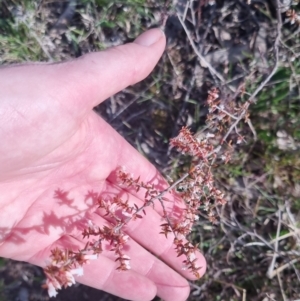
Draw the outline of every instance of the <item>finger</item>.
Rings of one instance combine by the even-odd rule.
[[[65,79],[67,83],[66,89],[74,90],[74,98],[69,101],[80,110],[87,108],[89,109],[97,105],[102,101],[126,87],[134,84],[145,78],[153,69],[157,63],[163,52],[165,47],[165,37],[163,33],[160,29],[151,29],[139,36],[134,42],[112,48],[105,51],[92,53],[86,55],[76,60],[68,62],[64,64],[53,66],[59,70],[59,76]]]
[[[0,75],[3,100],[8,99],[10,103],[22,100],[21,104],[29,102],[30,106],[42,110],[34,102],[41,103],[41,98],[44,104],[55,105],[59,104],[65,109],[69,108],[69,112],[71,116],[82,115],[101,102],[126,87],[142,80],[152,71],[162,54],[165,47],[165,37],[163,33],[160,29],[151,29],[138,37],[134,42],[111,48],[101,52],[95,52],[84,55],[77,59],[57,64],[27,64],[10,68],[8,67],[0,69]],[[12,85],[14,88],[14,96],[12,100],[10,93]],[[21,111],[23,117],[26,112]],[[47,113],[51,115],[51,110]]]
[[[186,278],[193,280],[198,278],[189,270],[185,268],[184,260],[187,260],[185,255],[178,256],[174,243],[174,234],[170,233],[166,236],[161,233],[162,230],[160,225],[165,222],[157,212],[151,207],[145,208],[146,215],[140,213],[143,217],[139,219],[129,221],[122,229],[133,239],[160,259],[165,262],[171,267]],[[119,188],[107,183],[104,193],[101,194],[101,198],[108,201],[117,196],[124,202],[128,202],[128,206],[136,206],[140,207],[144,204],[140,199],[119,189]],[[202,277],[206,270],[206,261],[203,255],[198,250],[194,254],[197,259],[195,265],[199,268],[198,272]],[[106,211],[102,209],[98,209],[95,213],[113,222],[113,219],[107,218]],[[120,209],[118,213],[123,220],[126,220],[127,216],[123,216]],[[183,240],[183,244],[188,241]]]
[[[127,300],[146,301],[152,300],[155,296],[157,292],[156,285],[147,277],[132,270],[124,271],[115,270],[117,266],[115,261],[101,254],[100,254],[97,260],[92,260],[83,266],[83,275],[79,277],[75,277],[77,281],[88,286],[102,290]],[[58,248],[62,250],[69,249],[76,250],[85,248],[81,238],[77,238],[68,236],[63,236],[54,244],[52,246],[37,253],[28,261],[31,263],[45,268],[45,258],[49,258],[50,249]],[[75,270],[79,266],[74,266]]]
[[[189,295],[190,289],[188,282],[181,276],[171,268],[149,252],[135,241],[136,240],[130,238],[127,242],[123,249],[124,254],[130,257],[130,262],[129,262],[131,269],[141,275],[143,275],[153,282],[156,286],[157,290],[157,295],[166,301],[181,301],[186,300],[187,296]],[[106,223],[103,218],[96,214],[91,214],[91,220],[98,226],[102,226]],[[111,247],[107,244],[102,254],[113,260],[117,259],[114,252],[110,251]],[[147,230],[144,234],[149,238]],[[118,266],[116,263],[115,268]],[[125,274],[127,271],[123,271]]]
[[[151,300],[157,294],[166,301],[181,301],[186,300],[190,290],[188,283],[185,279],[167,265],[146,250],[132,239],[129,239],[123,249],[125,254],[130,256],[130,261],[131,269],[127,271],[117,271],[118,263],[115,261],[116,257],[110,246],[106,241],[102,243],[103,252],[99,256],[98,260],[91,260],[89,264],[83,266],[84,272],[83,277],[77,277],[77,281],[96,288],[101,289],[124,298],[132,300]],[[63,236],[48,248],[38,252],[32,257],[27,260],[36,265],[44,266],[45,262],[45,258],[49,258],[50,249],[57,247],[62,250],[68,249],[76,251],[84,248],[87,242],[87,240],[83,241],[80,229],[84,228],[83,221],[80,221],[77,228],[72,230],[72,236],[69,234]],[[86,220],[91,220],[96,227],[108,226],[107,221],[95,213],[87,215]],[[89,240],[93,242],[93,236]]]
[[[115,263],[113,260],[101,256],[98,260],[92,262],[88,265],[84,266],[84,275],[81,277],[77,277],[77,281],[83,284],[99,289],[128,300],[144,301],[152,300],[156,294],[156,285],[150,280],[148,278],[133,271],[117,271]]]

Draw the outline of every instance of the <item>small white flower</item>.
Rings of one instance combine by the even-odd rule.
[[[83,256],[85,260],[94,260],[98,259],[98,255],[96,254],[87,254]]]
[[[188,266],[187,265],[183,265],[181,269],[183,270],[187,270],[188,268]]]
[[[128,241],[129,237],[128,235],[123,235],[122,238],[123,241],[126,242]]]
[[[77,267],[79,268],[73,269],[71,270],[70,273],[77,276],[83,276],[84,272],[83,274],[83,268],[81,267]]]
[[[112,203],[114,204],[109,205],[109,210],[112,214],[113,213],[115,212],[117,208],[117,204],[116,203]]]
[[[211,138],[215,137],[215,135],[211,133],[207,133],[206,136],[206,138]]]
[[[182,233],[178,233],[177,236],[177,238],[181,240],[185,239],[185,237]]]
[[[189,254],[188,255],[188,259],[191,261],[193,261],[196,257],[195,253],[191,253]]]
[[[46,286],[47,284],[48,289],[48,293],[49,297],[56,297],[57,293],[57,290],[61,289],[61,286],[59,282],[55,279],[47,279]]]
[[[130,263],[131,262],[127,260],[123,262],[125,263],[124,264],[127,270],[130,270],[131,268]]]
[[[94,223],[90,220],[88,220],[88,227],[93,230],[96,230],[96,227]]]
[[[57,292],[52,282],[48,282],[47,284],[48,288],[48,293],[49,297],[56,297],[57,293]]]
[[[186,227],[189,223],[189,222],[190,221],[186,220],[182,222],[181,225],[182,227]]]
[[[70,273],[72,272],[67,271],[66,270],[65,275],[68,281],[67,282],[68,286],[71,286],[76,283],[76,282],[72,274]]]
[[[55,279],[54,279],[51,281],[55,288],[57,290],[62,288],[60,283]]]
[[[131,217],[132,215],[132,213],[130,213],[124,210],[123,212],[122,210],[122,214],[127,217]]]

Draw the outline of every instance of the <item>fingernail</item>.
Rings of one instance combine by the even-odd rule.
[[[149,47],[150,46],[156,43],[164,34],[161,29],[156,28],[155,29],[151,29],[145,32],[135,39],[134,43],[136,43],[140,45]]]

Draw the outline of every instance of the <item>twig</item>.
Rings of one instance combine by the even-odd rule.
[[[190,1],[190,8],[192,20],[193,25],[196,26],[196,20],[195,13],[193,9],[193,1]]]
[[[278,249],[278,245],[281,226],[281,212],[280,208],[277,212],[278,216],[278,222],[276,236],[275,244],[274,248],[274,252],[273,257],[267,272],[267,277],[271,279],[272,278],[272,274],[274,270],[276,259],[278,255],[277,256]]]
[[[221,108],[221,107],[217,105],[216,108],[222,112],[229,116],[233,119],[236,120],[237,118],[237,117],[231,114],[225,110]]]
[[[236,289],[242,291],[243,295],[242,296],[242,301],[246,301],[246,290],[244,288],[231,283],[226,282],[221,280],[214,279],[215,282],[222,284],[227,285],[233,288],[234,289]]]
[[[291,264],[294,270],[299,282],[300,282],[300,275],[298,270],[292,262]]]
[[[177,16],[186,34],[193,49],[195,53],[198,57],[200,61],[201,66],[205,68],[208,68],[212,75],[218,77],[224,84],[225,80],[222,75],[213,68],[205,59],[198,50],[197,47],[194,42],[189,31],[186,26],[184,22],[178,13],[177,12]]]
[[[286,213],[287,213],[289,219],[291,224],[287,225],[293,230],[296,235],[296,238],[299,245],[300,242],[300,235],[298,234],[299,228],[298,228],[293,214],[292,213],[290,209],[290,205],[289,202],[285,202]]]
[[[130,106],[138,100],[143,95],[153,86],[159,81],[158,79],[156,80],[154,80],[151,84],[135,97],[124,106],[117,112],[114,115],[109,121],[110,122],[112,122],[114,120],[124,112]]]
[[[286,268],[299,261],[300,261],[300,258],[296,258],[287,263],[274,270],[270,276],[272,277],[268,277],[271,279],[279,273],[286,269]]]
[[[283,286],[280,276],[279,272],[277,275],[277,277],[280,289],[283,299],[283,301],[287,301],[287,298],[285,292],[284,294]]]
[[[281,38],[282,19],[279,7],[280,7],[280,3],[279,0],[276,0],[277,7],[276,12],[277,10],[277,35],[274,44],[273,49],[275,57],[275,64],[270,74],[269,75],[261,84],[255,91],[251,96],[248,101],[252,103],[255,97],[265,86],[270,80],[276,72],[278,68],[279,60],[279,46]]]
[[[265,246],[265,244],[260,242],[250,242],[252,243],[248,243],[244,245],[243,246],[243,247],[258,246]]]
[[[252,124],[251,120],[249,119],[248,118],[247,123],[249,127],[252,132],[254,139],[255,142],[257,139],[257,134],[255,129],[253,125]]]
[[[275,63],[270,73],[266,78],[257,88],[252,94],[245,104],[243,109],[240,115],[236,121],[232,124],[227,132],[223,138],[223,141],[225,141],[236,126],[244,117],[246,114],[250,105],[251,104],[256,102],[254,100],[257,95],[266,85],[271,79],[276,72],[278,68],[279,62],[279,46],[281,35],[282,21],[281,14],[279,9],[280,3],[279,5],[279,0],[276,0],[277,8],[277,35],[274,44],[273,48],[275,59]]]
[[[285,239],[291,236],[294,236],[300,233],[300,229],[298,229],[292,232],[290,232],[281,236],[277,237],[271,241],[270,240],[270,244],[271,242],[272,244],[277,242],[278,241]]]
[[[245,233],[240,236],[234,241],[233,246],[234,247],[237,242],[242,240],[242,239],[248,235],[248,236],[252,237],[252,236],[256,237],[264,243],[264,245],[268,246],[272,251],[273,249],[272,245],[268,242],[262,237],[256,233],[254,232],[246,231],[248,230],[243,228],[241,229],[247,232]],[[227,223],[225,222],[224,222],[225,224]],[[229,225],[230,227],[230,224]]]
[[[283,257],[284,256],[296,256],[300,257],[300,252],[295,250],[291,250],[287,251],[280,251],[279,250],[278,255]]]
[[[185,20],[187,15],[188,10],[190,5],[190,1],[187,1],[184,11],[183,16],[183,20]]]

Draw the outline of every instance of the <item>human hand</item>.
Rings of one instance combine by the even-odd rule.
[[[0,88],[1,92],[0,113],[1,118],[0,141],[0,256],[25,261],[44,267],[51,251],[55,247],[83,246],[81,231],[74,224],[90,219],[97,224],[103,224],[106,218],[84,198],[88,191],[94,191],[102,194],[127,195],[130,202],[142,205],[141,195],[119,188],[113,172],[122,165],[130,172],[146,181],[163,181],[157,170],[91,109],[118,91],[145,78],[155,66],[165,47],[165,39],[160,30],[152,29],[143,34],[132,43],[95,53],[91,53],[75,60],[57,64],[32,64],[1,68],[0,73]],[[116,264],[112,252],[104,251],[97,260],[84,267],[84,276],[78,277],[77,281],[131,300],[151,300],[156,294],[165,300],[179,301],[188,298],[189,286],[185,278],[195,279],[188,271],[181,270],[182,260],[178,258],[173,246],[171,235],[167,240],[163,235],[159,235],[161,220],[159,213],[152,210],[145,218],[129,223],[125,230],[131,238],[126,253],[132,258],[131,262],[132,270],[124,272],[116,271]],[[203,257],[199,252],[198,259],[201,276],[205,271],[206,265]],[[54,198],[54,192],[61,188],[60,199]]]

